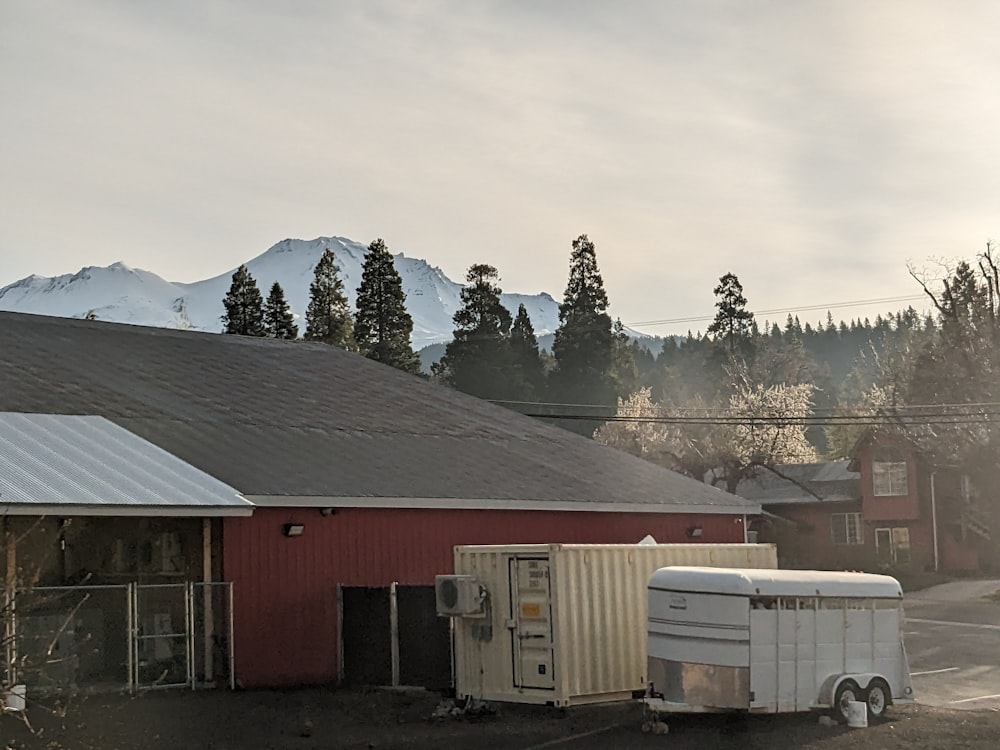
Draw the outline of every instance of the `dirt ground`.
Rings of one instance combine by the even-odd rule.
[[[734,750],[808,748],[818,750],[935,750],[990,749],[1000,748],[1000,712],[959,711],[916,706],[892,707],[886,721],[866,729],[822,726],[815,715],[731,717],[727,716],[679,716],[670,721],[667,737],[642,733],[642,709],[636,702],[559,710],[547,707],[501,705],[496,711],[466,716],[433,718],[442,703],[440,696],[421,692],[361,691],[305,689],[292,691],[176,692],[147,693],[138,697],[100,696],[72,700],[65,706],[34,704],[27,710],[34,732],[14,715],[0,716],[0,750],[320,750],[330,748],[455,748],[539,750],[543,748],[648,748]]]

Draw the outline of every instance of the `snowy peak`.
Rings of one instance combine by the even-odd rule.
[[[0,310],[79,318],[91,315],[103,320],[169,328],[185,328],[213,332],[221,332],[222,301],[231,284],[234,269],[214,277],[193,283],[170,283],[152,272],[131,268],[121,261],[106,267],[84,267],[78,273],[49,278],[32,275],[0,289]],[[326,249],[333,251],[350,304],[354,306],[367,247],[350,239],[333,236],[310,240],[284,239],[245,264],[265,298],[274,282],[279,282],[302,332],[314,267]],[[414,322],[412,341],[416,349],[452,339],[452,317],[459,308],[462,285],[449,279],[439,268],[399,253],[392,258],[401,277],[408,310]],[[515,315],[519,304],[524,304],[538,335],[554,332],[558,325],[558,305],[547,293],[533,295],[503,294],[502,303]]]

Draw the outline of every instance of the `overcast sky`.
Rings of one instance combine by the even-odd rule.
[[[717,279],[730,270],[740,276],[751,310],[775,310],[918,294],[905,266],[932,258],[971,258],[1000,227],[1000,2],[768,2],[539,0],[447,1],[99,0],[0,0],[0,287],[32,273],[49,276],[120,261],[175,281],[194,281],[228,271],[286,237],[343,236],[366,243],[383,236],[392,251],[426,259],[457,281],[474,262],[496,265],[505,291],[564,293],[572,239],[585,232],[595,241],[613,316],[631,324],[712,314]],[[832,310],[837,319],[899,309],[908,301]],[[706,327],[698,322],[643,327],[654,334]],[[826,317],[818,310],[802,312],[803,322]]]

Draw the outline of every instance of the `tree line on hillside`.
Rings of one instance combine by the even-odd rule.
[[[935,315],[920,315],[912,308],[877,318],[835,323],[831,314],[814,326],[790,314],[784,322],[756,323],[737,275],[723,274],[714,290],[716,313],[705,332],[666,338],[657,352],[628,337],[620,320],[612,321],[593,242],[584,234],[572,242],[568,279],[551,353],[541,349],[523,304],[514,316],[500,302],[500,275],[494,266],[479,263],[469,267],[452,338],[430,375],[438,381],[465,392],[553,422],[685,474],[732,491],[744,479],[782,464],[848,456],[864,430],[891,430],[931,459],[962,470],[985,497],[1000,483],[1000,401],[1000,275],[992,244],[971,261],[943,268],[941,279],[909,271],[934,307]],[[351,349],[415,374],[420,368],[409,343],[412,327],[400,281],[384,243],[379,239],[368,248],[356,315],[352,316],[330,250],[315,268],[304,337]],[[275,284],[265,304],[244,266],[239,268],[226,299],[226,332],[293,338],[298,334],[279,285]],[[1000,500],[994,503],[994,528],[1000,536]]]
[[[717,313],[706,333],[666,342],[658,357],[640,357],[638,388],[619,395],[616,413],[595,432],[595,439],[728,490],[761,471],[779,472],[780,464],[850,457],[862,434],[875,430],[921,454],[931,467],[947,467],[969,478],[971,497],[980,499],[989,516],[994,539],[1000,538],[1000,499],[994,491],[1000,480],[1000,268],[992,243],[973,260],[942,268],[941,279],[909,270],[931,303],[936,315],[918,315],[912,307],[893,315],[836,326],[828,313],[826,323],[813,327],[789,315],[784,327],[772,323],[760,331],[747,311],[742,288],[734,274],[726,274],[715,289]]]

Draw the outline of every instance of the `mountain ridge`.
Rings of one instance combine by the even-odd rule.
[[[90,316],[114,322],[213,332],[222,332],[223,299],[230,286],[234,269],[196,282],[170,282],[151,271],[134,268],[119,260],[106,267],[85,266],[75,273],[49,277],[32,274],[0,289],[0,310],[80,318]],[[281,285],[302,332],[314,267],[327,247],[334,253],[350,304],[353,309],[367,247],[347,238],[332,236],[306,240],[286,238],[245,263],[265,298],[275,280]],[[452,316],[461,307],[461,284],[448,278],[441,269],[423,260],[396,253],[392,258],[403,282],[407,308],[415,324],[411,341],[415,349],[451,340],[453,328]],[[558,303],[546,291],[535,294],[504,293],[500,300],[514,315],[523,303],[539,336],[554,332],[558,326]]]

